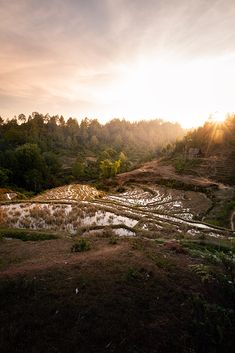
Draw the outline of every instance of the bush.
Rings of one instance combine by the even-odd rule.
[[[116,234],[112,228],[113,227],[107,226],[105,226],[103,230],[102,234],[104,238],[108,238],[115,237]]]
[[[86,239],[82,238],[84,239],[80,239],[79,241],[72,245],[71,250],[71,252],[82,252],[90,250],[91,246],[90,247],[90,242]]]
[[[175,168],[178,173],[183,173],[181,172],[185,171],[187,163],[185,159],[181,158],[177,158],[179,159],[175,160],[174,165]]]
[[[114,235],[110,237],[112,238],[109,239],[109,243],[110,245],[114,245],[118,243],[118,237]]]

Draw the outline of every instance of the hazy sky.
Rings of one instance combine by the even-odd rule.
[[[219,115],[235,111],[235,0],[229,0],[39,0],[0,0],[0,114],[4,117],[37,111],[43,113],[62,114],[66,117],[72,116],[80,119],[86,116],[104,121],[117,117],[133,120],[149,118],[161,118],[180,121],[184,126],[198,125],[207,118],[209,114]]]

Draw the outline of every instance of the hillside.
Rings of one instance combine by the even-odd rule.
[[[160,353],[208,353],[232,352],[234,345],[235,310],[234,303],[234,232],[201,221],[214,207],[215,194],[225,195],[227,188],[208,179],[177,174],[173,167],[158,160],[145,164],[136,170],[116,176],[109,192],[103,193],[88,185],[74,184],[52,189],[30,199],[2,197],[0,212],[0,294],[1,301],[0,318],[4,324],[0,332],[1,347],[5,353],[49,352],[74,353],[110,352],[123,353]],[[3,196],[11,194],[8,189],[2,189]]]
[[[125,185],[129,185],[137,183],[141,183],[146,185],[161,185],[167,188],[177,189],[182,193],[188,190],[203,194],[205,198],[210,200],[211,204],[207,211],[203,211],[204,204],[203,200],[200,204],[201,211],[197,217],[200,219],[215,225],[231,228],[231,222],[233,212],[235,208],[235,188],[231,185],[222,184],[211,171],[213,167],[211,160],[216,160],[213,158],[197,158],[196,160],[184,161],[183,168],[178,169],[178,161],[173,158],[162,158],[143,164],[138,168],[132,171],[120,174],[116,176],[115,181],[119,188],[125,188]],[[224,174],[231,176],[230,169],[224,169]]]
[[[192,166],[193,166],[193,170],[196,175],[203,176],[222,183],[235,186],[235,166],[234,162],[235,156],[235,115],[229,115],[224,122],[207,121],[204,125],[187,133],[185,137],[180,141],[177,142],[175,147],[171,154],[175,158],[181,159],[182,169],[186,170]],[[196,163],[190,165],[190,160],[196,162]],[[189,162],[184,164],[183,160]]]
[[[3,324],[0,332],[1,346],[4,353],[22,353],[31,352],[90,353],[94,352],[139,353],[147,352],[178,353],[186,352],[205,353],[233,352],[235,319],[234,312],[234,290],[230,275],[220,261],[214,264],[211,259],[228,250],[214,245],[208,246],[202,243],[193,243],[187,240],[181,242],[161,240],[153,242],[142,239],[119,239],[115,244],[111,238],[92,237],[88,237],[91,249],[85,252],[70,253],[74,240],[69,239],[45,240],[40,242],[13,240],[2,240],[1,245],[0,295],[1,301],[0,317]]]
[[[215,173],[216,163],[222,166],[219,155],[198,156],[193,158],[186,158],[177,145],[171,154],[142,164],[135,169],[100,179],[99,183],[106,191],[98,190],[94,183],[71,183],[46,190],[36,195],[15,192],[10,188],[0,188],[1,201],[0,214],[0,297],[2,305],[0,309],[0,320],[4,323],[0,331],[1,348],[6,353],[40,353],[45,351],[49,353],[102,353],[106,352],[123,353],[233,353],[235,341],[235,315],[234,298],[235,294],[234,227],[235,190],[233,186],[222,183]],[[101,164],[105,173],[116,163],[111,161]],[[228,167],[223,173],[233,173]]]

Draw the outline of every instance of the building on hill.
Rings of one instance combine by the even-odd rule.
[[[189,148],[189,150],[187,152],[187,157],[188,159],[192,159],[202,157],[202,152],[200,148]]]

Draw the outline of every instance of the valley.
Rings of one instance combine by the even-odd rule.
[[[235,240],[233,226],[234,212],[229,210],[230,221],[221,226],[212,221],[233,198],[234,188],[204,177],[176,173],[173,167],[159,160],[142,164],[138,169],[118,175],[114,178],[106,181],[106,191],[99,190],[92,184],[70,184],[51,189],[27,199],[9,189],[2,189],[0,213],[0,296],[3,305],[0,315],[1,322],[5,323],[0,335],[5,353],[32,351],[38,353],[42,351],[66,353],[70,351],[86,353],[120,352],[136,352],[171,353],[232,352],[234,332],[234,290],[235,286],[234,257]]]

